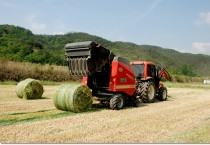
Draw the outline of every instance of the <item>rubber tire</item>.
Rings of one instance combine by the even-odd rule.
[[[167,99],[167,95],[168,97],[167,92],[167,88],[165,87],[160,87],[158,96],[157,97],[158,100],[162,101],[166,101]]]
[[[140,93],[141,99],[142,99],[144,103],[154,103],[156,95],[156,88],[154,83],[152,82],[144,82],[142,86],[141,85]],[[150,91],[149,93],[150,90],[148,89],[152,89],[150,87],[154,88],[153,89],[153,93],[150,97],[149,95]]]
[[[113,110],[118,110],[123,108],[125,103],[124,101],[124,97],[120,94],[116,94],[118,95],[114,95],[110,100],[110,108]]]

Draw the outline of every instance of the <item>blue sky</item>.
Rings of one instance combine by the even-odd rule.
[[[0,24],[6,24],[17,25],[31,30],[35,34],[64,34],[70,32],[85,32],[90,34],[99,36],[112,41],[119,41],[132,42],[138,44],[149,44],[177,50],[181,52],[198,53],[206,54],[210,55],[210,0],[0,0]]]

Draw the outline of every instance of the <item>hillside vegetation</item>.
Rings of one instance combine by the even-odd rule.
[[[145,45],[138,45],[133,43],[125,42],[114,42],[104,39],[100,37],[91,35],[86,33],[76,32],[72,33],[68,33],[64,35],[37,35],[33,34],[30,30],[17,26],[9,25],[0,25],[0,57],[3,58],[14,61],[28,62],[46,64],[66,65],[66,61],[64,55],[64,47],[66,43],[88,41],[94,41],[100,44],[109,49],[117,55],[127,58],[131,61],[135,60],[144,61],[151,61],[160,66],[166,68],[172,74],[178,75],[197,76],[210,76],[210,56],[208,55],[199,54],[181,53],[172,49],[165,49],[157,46]]]
[[[81,77],[77,77],[69,76],[68,66],[61,66],[45,64],[41,64],[26,62],[19,62],[9,61],[5,59],[0,58],[0,82],[5,81],[14,81],[18,82],[27,78],[32,78],[40,80],[50,81],[52,84],[52,80],[54,82],[64,82],[73,81],[73,82],[77,81],[81,82]],[[180,75],[170,75],[172,76],[172,80],[173,82],[184,83],[202,83],[204,79],[208,79],[208,77],[195,77]],[[164,81],[164,80],[165,79],[161,80]]]
[[[14,81],[18,82],[27,78],[32,78],[40,80],[54,81],[59,82],[70,81],[74,81],[81,80],[81,77],[70,77],[69,74],[67,66],[60,66],[45,64],[41,64],[26,62],[19,62],[9,61],[5,59],[1,59],[0,57],[0,81],[6,81],[11,80],[9,81]]]

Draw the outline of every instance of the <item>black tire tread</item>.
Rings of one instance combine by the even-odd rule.
[[[120,94],[116,94],[118,95],[114,95],[110,100],[110,108],[113,110],[118,110],[123,108],[124,104],[123,103],[123,105],[120,109],[118,105],[117,105],[120,97],[124,97]],[[122,99],[124,100],[124,98]],[[124,101],[122,102],[124,103]]]
[[[166,101],[167,100],[167,88],[165,87],[160,87],[159,92],[157,98],[158,100],[162,101]],[[164,99],[163,100],[163,95],[162,95],[164,90],[166,90],[166,98]]]
[[[150,100],[148,96],[148,90],[150,85],[153,85],[155,89],[155,84],[152,82],[144,82],[141,86],[140,90],[140,94],[141,98],[142,99],[144,103],[153,103],[155,100],[155,94],[153,98],[153,99]]]

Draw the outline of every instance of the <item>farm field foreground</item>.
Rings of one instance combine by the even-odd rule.
[[[150,104],[142,104],[139,108],[127,107],[122,110],[111,110],[105,107],[101,107],[95,103],[89,111],[82,113],[74,113],[57,110],[54,106],[52,98],[60,85],[44,85],[44,90],[43,99],[35,100],[23,100],[18,98],[15,93],[16,85],[0,85],[0,143],[210,143],[210,86],[206,87],[203,86],[199,87],[172,87],[168,88],[168,100],[163,102],[157,102]]]

